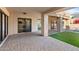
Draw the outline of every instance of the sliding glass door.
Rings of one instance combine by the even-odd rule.
[[[0,14],[0,44],[2,40],[2,24],[1,13]]]
[[[8,34],[8,16],[1,12],[0,13],[0,43],[3,41]]]
[[[19,33],[24,32],[31,32],[31,19],[29,18],[18,18],[18,31]]]

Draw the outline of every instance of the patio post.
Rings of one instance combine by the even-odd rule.
[[[62,32],[63,30],[63,17],[61,15],[58,19],[57,24],[57,30],[58,32]]]
[[[41,17],[41,32],[43,36],[48,36],[48,15],[44,14],[42,14]]]

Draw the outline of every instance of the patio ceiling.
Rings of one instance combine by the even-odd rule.
[[[18,12],[26,12],[27,13],[34,12],[47,13],[55,11],[63,7],[8,7],[8,9],[11,9]]]
[[[52,7],[8,7],[8,9],[11,9],[18,12],[43,12],[48,10]]]

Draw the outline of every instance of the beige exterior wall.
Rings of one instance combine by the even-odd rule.
[[[17,18],[15,14],[14,13],[10,13],[10,15],[8,21],[8,33],[9,35],[14,34],[18,33],[17,32],[17,27],[18,29],[17,24]]]
[[[57,20],[57,17],[53,16],[49,16],[48,25],[50,31],[51,29],[52,24],[51,23],[55,20]]]
[[[36,12],[30,13],[29,13],[25,15],[21,13],[13,11],[10,11],[9,21],[7,22],[9,23],[8,26],[9,33],[8,31],[9,35],[16,34],[18,33],[18,22],[17,18],[21,17],[24,18],[31,18],[32,20],[32,26],[31,24],[32,28],[32,32],[37,32],[38,30],[37,23],[37,19],[40,19],[41,18],[41,14],[39,13],[34,13]]]

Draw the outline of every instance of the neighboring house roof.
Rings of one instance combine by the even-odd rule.
[[[79,18],[75,18],[77,19],[74,19],[73,23],[75,24],[79,24]]]

